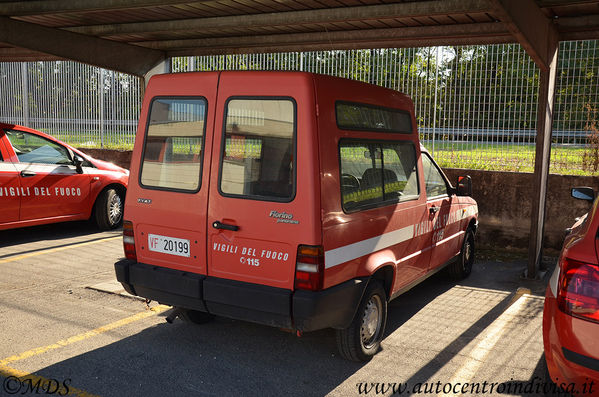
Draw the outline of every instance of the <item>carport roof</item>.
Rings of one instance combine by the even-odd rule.
[[[71,59],[133,74],[141,75],[161,60],[171,56],[274,52],[366,48],[480,44],[521,42],[541,67],[546,65],[544,50],[548,29],[556,31],[560,40],[599,39],[599,1],[581,0],[438,0],[434,1],[384,0],[212,0],[190,1],[164,0],[89,0],[85,1],[57,0],[16,2],[0,0],[0,61],[19,61]]]

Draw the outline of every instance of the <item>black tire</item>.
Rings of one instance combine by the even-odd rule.
[[[371,280],[365,292],[362,300],[352,322],[348,328],[337,330],[336,335],[338,349],[342,357],[348,360],[355,361],[369,361],[378,351],[383,338],[387,315],[387,300],[385,291],[379,281],[375,280]]]
[[[204,312],[195,310],[181,309],[178,315],[183,321],[195,324],[204,324],[210,322],[214,320],[215,316],[209,313]]]
[[[96,225],[102,230],[108,230],[116,228],[120,226],[123,219],[124,197],[122,197],[116,189],[107,189],[100,193],[100,194],[96,201],[94,209]]]
[[[475,251],[474,231],[469,227],[466,231],[461,251],[457,259],[447,267],[447,273],[451,279],[456,280],[464,279],[470,275],[474,261]]]

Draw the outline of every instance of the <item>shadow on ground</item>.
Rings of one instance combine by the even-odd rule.
[[[16,246],[23,246],[16,250],[12,250],[8,253],[4,254],[0,254],[0,259],[15,255],[20,255],[40,251],[46,249],[64,247],[74,244],[89,242],[104,239],[108,237],[117,236],[121,235],[121,229],[117,229],[105,232],[100,231],[94,224],[88,221],[80,221],[76,222],[68,222],[38,226],[0,231],[0,249]],[[46,242],[42,245],[35,245],[31,243]],[[63,241],[68,239],[72,240],[67,243]]]
[[[339,357],[336,350],[334,330],[325,330],[306,334],[300,338],[273,328],[244,322],[219,318],[214,322],[199,326],[188,324],[178,320],[173,324],[162,323],[147,328],[136,334],[106,346],[63,361],[40,370],[35,374],[54,379],[72,379],[72,386],[94,394],[106,396],[129,395],[159,396],[166,395],[196,395],[200,396],[243,395],[269,396],[280,395],[325,395],[338,387],[367,364],[348,362]],[[509,304],[517,288],[525,284],[536,294],[543,290],[544,282],[521,280],[520,276],[525,263],[478,263],[470,278],[457,285],[503,291],[505,296],[498,304],[477,320],[464,332],[426,364],[414,369],[413,375],[404,382],[424,382],[449,361],[453,354],[473,339],[498,317]],[[437,297],[456,286],[456,282],[449,281],[440,273],[396,299],[389,306],[387,337],[401,327]]]

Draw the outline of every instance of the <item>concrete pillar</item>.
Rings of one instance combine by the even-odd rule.
[[[529,246],[529,261],[526,276],[530,278],[539,278],[539,268],[542,257],[542,249],[544,230],[546,203],[546,197],[550,159],[552,129],[554,106],[556,74],[559,44],[557,40],[548,40],[548,49],[547,68],[541,68],[538,101],[537,133],[534,176],[534,184],[535,188],[532,200],[531,226]]]
[[[144,88],[146,87],[151,77],[158,74],[164,74],[171,73],[171,58],[165,58],[159,63],[151,69],[146,73],[145,73],[143,78],[144,80]]]

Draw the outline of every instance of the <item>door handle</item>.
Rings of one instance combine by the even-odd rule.
[[[433,214],[437,213],[440,209],[440,207],[434,206],[433,206],[429,208],[429,212],[432,214]]]
[[[20,176],[23,177],[29,177],[36,176],[36,172],[24,170],[20,172]]]
[[[212,225],[215,229],[223,229],[233,231],[237,231],[239,230],[239,226],[222,223],[219,221],[214,221]]]

